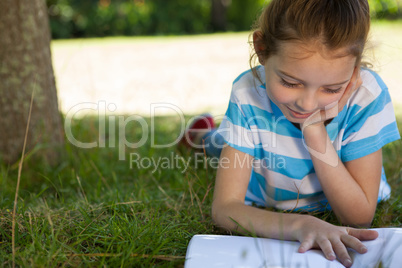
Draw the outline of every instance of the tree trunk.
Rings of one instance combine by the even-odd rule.
[[[58,154],[57,146],[64,144],[64,139],[61,118],[58,108],[57,94],[51,58],[50,45],[50,33],[47,10],[44,0],[0,0],[0,162],[13,163],[20,158],[23,146],[32,92],[35,91],[34,100],[32,108],[31,122],[27,142],[27,151],[38,145],[47,149],[41,149],[34,155],[39,155],[54,164]]]
[[[227,23],[226,14],[228,6],[231,4],[231,0],[212,0],[211,17],[211,22],[213,30],[214,31],[226,31],[227,27]]]

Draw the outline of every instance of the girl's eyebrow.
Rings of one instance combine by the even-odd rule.
[[[279,70],[276,72],[280,75],[285,76],[294,80],[304,85],[307,83],[302,80],[293,76],[288,74],[285,72]],[[335,86],[345,84],[345,83],[350,81],[350,79],[347,80],[342,82],[330,84],[328,85],[323,85],[327,87],[331,86]]]

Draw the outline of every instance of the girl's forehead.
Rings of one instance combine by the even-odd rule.
[[[278,51],[277,56],[290,59],[288,60],[302,60],[310,57],[318,53],[321,57],[328,60],[337,59],[345,57],[350,56],[349,48],[330,49],[324,44],[318,40],[312,40],[314,41],[304,42],[300,41],[282,42],[279,47]]]
[[[356,57],[350,54],[346,54],[344,50],[323,50],[322,48],[312,45],[303,45],[293,42],[286,42],[279,50],[277,54],[276,54],[266,62],[266,68],[272,70],[278,74],[281,74],[309,84],[326,85],[338,84],[341,81],[345,81],[350,78],[356,64]]]

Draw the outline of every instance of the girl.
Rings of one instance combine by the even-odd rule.
[[[216,180],[211,216],[217,225],[230,230],[242,232],[252,232],[263,237],[301,241],[299,252],[305,252],[312,248],[320,248],[330,261],[337,257],[347,268],[353,264],[346,248],[351,248],[362,254],[368,251],[360,241],[375,239],[378,235],[375,231],[335,226],[307,214],[278,213],[251,206],[251,204],[285,210],[312,211],[332,209],[343,225],[370,226],[378,201],[388,198],[390,191],[382,167],[382,146],[400,138],[391,101],[386,87],[378,75],[362,67],[362,55],[370,27],[369,7],[366,0],[273,0],[265,9],[259,19],[253,35],[254,54],[260,65],[240,75],[234,82],[228,109],[219,129],[210,131],[215,126],[211,116],[202,116],[196,120],[186,133],[185,143],[195,145],[203,144],[210,155],[220,155],[220,163]]]

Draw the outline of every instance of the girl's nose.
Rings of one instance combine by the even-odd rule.
[[[316,97],[315,92],[303,92],[303,94],[297,99],[296,104],[301,111],[302,112],[308,113],[312,112],[316,110],[318,106],[318,102]]]

